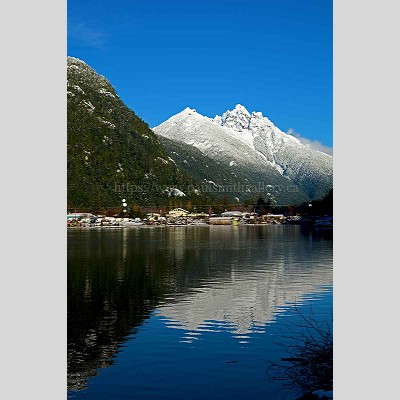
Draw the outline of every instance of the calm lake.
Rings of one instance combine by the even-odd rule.
[[[277,344],[299,318],[294,305],[308,314],[311,309],[318,320],[332,320],[333,245],[331,232],[317,232],[294,225],[198,226],[111,228],[68,228],[68,399],[249,399],[288,400],[296,398],[296,393],[279,390],[282,383],[269,380],[266,371],[270,361],[278,361],[287,354],[282,346]]]

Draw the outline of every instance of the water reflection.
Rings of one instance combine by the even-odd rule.
[[[228,331],[241,343],[248,343],[252,333],[265,331],[265,324],[271,322],[286,304],[301,300],[304,294],[315,293],[332,284],[332,238],[321,236],[295,226],[254,226],[236,227],[214,226],[210,227],[178,227],[117,229],[71,229],[68,233],[68,389],[75,390],[85,388],[88,378],[96,374],[96,369],[109,366],[125,341],[127,336],[134,337],[137,330],[154,311],[159,318],[163,319],[167,328],[182,329],[181,342],[192,343],[197,340],[206,332],[217,332]]]
[[[257,227],[247,227],[243,229],[214,229],[209,231],[208,254],[208,265],[218,265],[218,276],[213,279],[210,274],[201,280],[196,291],[187,293],[176,300],[168,299],[168,303],[158,307],[161,316],[165,317],[168,327],[186,330],[184,341],[197,340],[201,332],[221,332],[222,328],[231,332],[240,342],[245,343],[250,339],[249,333],[265,331],[265,323],[273,322],[277,314],[282,307],[291,303],[301,304],[302,295],[320,291],[332,284],[332,262],[330,245],[324,250],[320,242],[316,247],[312,235],[306,232],[309,240],[305,244],[303,236],[300,240],[295,230],[275,228],[264,230]],[[220,240],[222,234],[225,240]]]

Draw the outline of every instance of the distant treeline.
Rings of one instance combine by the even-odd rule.
[[[306,202],[296,205],[277,205],[272,203],[271,200],[266,199],[261,195],[256,198],[251,198],[247,199],[240,204],[230,202],[226,195],[220,200],[216,200],[204,202],[204,198],[199,198],[171,197],[167,204],[141,204],[137,202],[128,205],[125,212],[123,206],[115,207],[98,207],[94,206],[87,208],[69,208],[67,212],[91,212],[95,214],[103,214],[111,216],[116,216],[142,217],[149,213],[156,213],[165,214],[175,208],[183,208],[190,212],[205,213],[210,214],[214,213],[218,214],[226,211],[239,210],[243,212],[254,212],[261,216],[270,213],[276,214],[312,216],[325,215],[333,215],[333,188],[322,199]]]

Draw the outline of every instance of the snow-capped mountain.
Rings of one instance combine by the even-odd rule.
[[[217,160],[245,174],[251,183],[262,183],[273,185],[275,198],[281,203],[290,203],[296,196],[298,201],[323,197],[333,184],[333,157],[329,155],[313,149],[302,143],[294,136],[284,133],[260,112],[249,113],[244,106],[239,104],[232,110],[228,110],[220,116],[209,118],[198,113],[193,109],[187,108],[153,129],[156,134],[176,141],[182,142],[195,147],[209,157]]]

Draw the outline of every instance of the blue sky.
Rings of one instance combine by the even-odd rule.
[[[331,147],[333,142],[333,42],[332,0],[233,0],[153,1],[121,0],[114,2],[99,0],[67,0],[67,55],[80,58],[108,79],[126,105],[153,127],[187,107],[195,108],[199,113],[212,117],[234,107],[238,102],[251,111],[260,111],[282,130]]]

